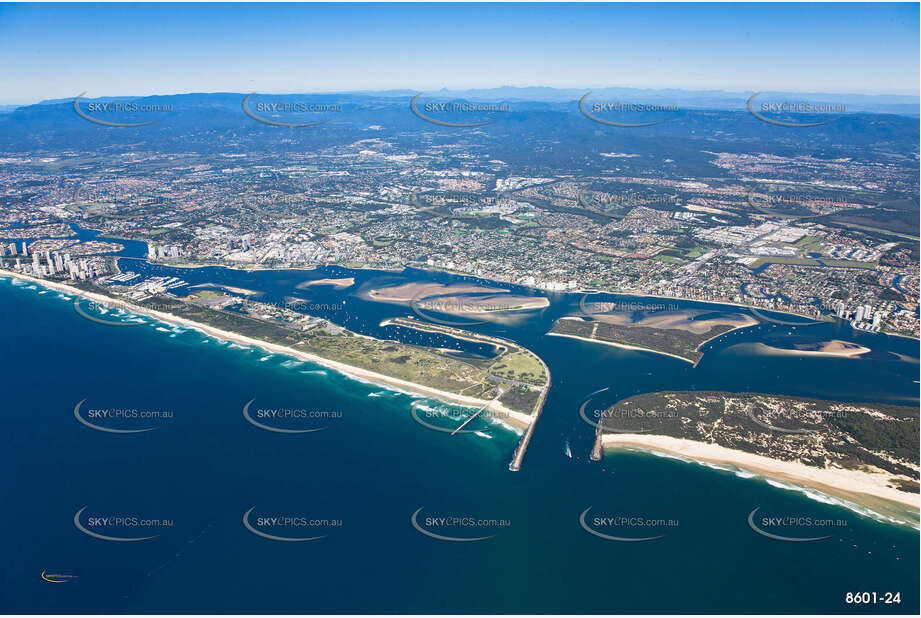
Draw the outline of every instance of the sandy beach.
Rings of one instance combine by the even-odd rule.
[[[508,293],[508,290],[468,284],[454,284],[450,285],[427,282],[413,282],[398,285],[362,291],[359,296],[373,301],[397,304],[410,304],[414,299],[451,294],[487,294]]]
[[[917,510],[921,508],[921,496],[899,490],[889,486],[889,481],[894,475],[882,471],[872,472],[834,468],[819,468],[792,461],[782,461],[713,444],[666,436],[639,434],[604,434],[601,438],[604,449],[632,449],[681,457],[700,462],[733,466],[769,478],[788,481],[798,485],[813,488],[825,494],[883,511],[880,500],[892,502]]]
[[[96,293],[84,291],[58,282],[49,281],[1,269],[0,274],[32,283],[68,294],[76,295],[110,307],[117,307],[129,312],[150,317],[165,323],[193,329],[220,340],[228,341],[241,345],[258,347],[266,351],[317,364],[351,377],[385,386],[390,386],[427,397],[432,397],[448,403],[454,403],[477,408],[485,407],[493,413],[493,417],[505,420],[511,425],[526,430],[533,420],[532,416],[509,409],[497,401],[490,401],[453,393],[395,378],[321,357],[295,349],[271,343],[219,329],[170,314],[137,306],[124,301]]]

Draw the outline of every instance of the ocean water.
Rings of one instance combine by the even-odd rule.
[[[751,355],[742,344],[777,336],[787,326],[763,325],[718,339],[697,368],[676,359],[543,335],[546,325],[578,303],[575,297],[555,297],[551,307],[518,323],[482,324],[474,329],[515,339],[543,356],[554,382],[521,472],[506,469],[519,436],[494,425],[478,424],[475,433],[451,436],[414,421],[412,410],[450,409],[446,405],[351,379],[320,367],[143,319],[133,326],[109,326],[81,318],[65,296],[5,279],[0,282],[4,416],[0,510],[0,612],[469,612],[914,613],[918,611],[918,530],[875,520],[822,497],[724,470],[638,453],[609,454],[601,463],[587,460],[594,430],[577,415],[586,395],[605,387],[597,402],[604,405],[631,394],[668,388],[725,389],[917,405],[917,342],[853,333],[831,324],[796,329],[798,333],[855,340],[874,349],[872,360]],[[317,303],[345,299],[339,321],[360,332],[432,344],[425,336],[379,325],[382,318],[409,314],[406,308],[361,301],[354,290],[295,292]],[[209,282],[263,290],[267,299],[282,298],[304,278],[326,278],[337,269],[252,273],[203,268],[176,273],[192,284]],[[822,528],[822,540],[790,543],[758,535],[747,522],[756,507],[761,515],[834,520],[835,529]],[[845,601],[848,592],[900,593],[901,604],[852,605]],[[358,275],[356,287],[437,275],[350,272]],[[280,420],[257,416],[259,409],[322,412],[322,418]],[[92,418],[100,409],[171,413],[167,418]],[[79,414],[103,427],[154,430],[125,434],[96,431],[77,421],[73,409],[82,401]],[[247,401],[252,418],[276,428],[317,430],[298,434],[265,431],[243,417]],[[611,536],[649,541],[614,541],[589,533],[579,522],[587,508],[587,527]],[[243,523],[247,520],[258,532],[311,541],[275,541],[251,532]],[[113,538],[152,538],[130,542],[95,539],[77,527]],[[431,533],[479,541],[447,541],[429,536],[413,525]],[[132,270],[166,271],[137,261]],[[597,516],[620,518],[616,524],[596,523]],[[459,519],[452,528],[439,524],[440,517]],[[790,536],[811,536],[801,525]]]

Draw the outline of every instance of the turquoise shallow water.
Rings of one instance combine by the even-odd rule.
[[[587,461],[593,429],[578,418],[578,406],[590,392],[607,387],[599,403],[663,388],[726,389],[917,405],[917,364],[898,359],[891,351],[917,359],[917,342],[851,333],[831,324],[799,329],[795,332],[856,340],[875,349],[870,360],[756,356],[741,345],[792,332],[767,324],[719,339],[696,369],[675,359],[542,335],[546,324],[578,299],[556,296],[550,310],[517,324],[480,325],[475,329],[516,339],[544,357],[555,382],[521,472],[506,470],[518,436],[497,428],[455,437],[420,426],[410,415],[413,402],[423,411],[438,404],[254,349],[244,349],[144,319],[136,326],[114,327],[83,320],[61,294],[0,280],[0,316],[6,349],[0,364],[5,386],[0,533],[7,558],[0,566],[0,610],[8,612],[717,612],[917,612],[918,531],[873,520],[848,509],[733,473],[642,454],[615,453],[599,463]],[[835,520],[819,542],[782,542],[754,533],[746,519],[755,507],[761,515]],[[304,277],[323,278],[332,270],[310,273],[199,272],[183,278],[247,287],[246,282],[281,298]],[[125,435],[95,431],[75,421],[74,406],[83,399],[82,415],[101,409],[170,411],[170,419],[96,419],[103,425],[125,429],[156,427],[153,431]],[[278,427],[324,429],[305,434],[279,434],[249,425],[240,411],[252,399],[251,410],[280,409],[334,412],[339,416],[266,422]],[[348,327],[374,335],[382,317],[407,314],[406,308],[364,303],[345,291]],[[901,605],[846,605],[847,592],[901,592]],[[361,272],[357,285],[433,276],[421,273],[384,274]],[[588,527],[621,538],[660,537],[640,542],[611,541],[588,533],[578,519],[589,506]],[[114,542],[91,537],[77,529],[73,516],[85,506],[76,522],[91,532],[123,538],[155,536],[142,542]],[[316,541],[280,542],[257,536],[243,525],[245,512],[257,531]],[[457,538],[491,537],[480,541],[452,542],[429,537],[413,526],[412,516],[421,508],[415,520],[423,530]],[[474,518],[474,525],[439,526],[439,517]],[[303,518],[312,525],[274,525],[272,517]],[[43,580],[41,572],[74,578],[54,584]],[[161,525],[133,525],[131,518],[160,520]],[[333,292],[319,291],[310,300],[333,300]],[[108,526],[97,518],[112,516],[126,519]],[[595,517],[625,517],[610,526]],[[809,536],[801,525],[790,535]]]

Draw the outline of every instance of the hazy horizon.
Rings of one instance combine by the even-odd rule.
[[[513,86],[512,85],[461,88],[443,87],[439,89],[423,90],[407,87],[399,87],[383,89],[336,89],[304,91],[209,91],[163,92],[138,94],[132,93],[78,93],[74,96],[49,98],[20,103],[0,103],[5,106],[25,106],[46,103],[70,102],[78,96],[85,100],[183,96],[200,95],[204,96],[226,94],[243,95],[252,92],[259,95],[290,96],[314,96],[335,95],[368,96],[381,95],[399,97],[420,93],[427,97],[442,92],[457,94],[485,92],[504,90],[537,90],[567,93],[566,102],[571,101],[570,96],[577,98],[587,92],[599,93],[612,90],[634,90],[639,92],[687,94],[692,97],[721,97],[731,102],[737,96],[741,101],[755,93],[750,90],[741,90],[666,88],[638,88],[624,85],[571,87],[562,88],[540,85]],[[790,94],[812,97],[830,96],[837,97],[910,99],[921,102],[921,94],[802,91],[776,90],[759,91],[763,95],[783,95]],[[547,102],[564,102],[563,98],[552,101],[538,98],[523,98],[522,101]]]
[[[451,4],[297,5],[206,4],[184,5],[114,3],[59,5],[0,4],[0,56],[7,60],[0,74],[0,105],[22,105],[86,93],[92,96],[136,96],[204,92],[317,93],[399,90],[433,91],[502,88],[592,89],[584,84],[618,84],[594,88],[674,89],[687,91],[770,92],[919,96],[918,4],[645,4],[534,4]]]

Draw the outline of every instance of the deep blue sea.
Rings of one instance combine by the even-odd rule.
[[[351,379],[326,369],[141,318],[108,314],[102,318],[134,325],[111,326],[84,319],[74,310],[73,297],[3,278],[0,285],[4,411],[0,488],[0,612],[162,612],[686,613],[918,613],[919,532],[911,527],[882,522],[817,495],[697,464],[637,453],[609,453],[601,463],[588,460],[594,429],[579,417],[579,407],[592,392],[600,406],[633,394],[668,389],[749,391],[918,406],[918,341],[858,333],[843,325],[796,326],[763,323],[713,341],[697,367],[673,358],[545,335],[554,319],[578,307],[579,295],[551,295],[550,307],[517,320],[471,326],[473,330],[513,339],[541,355],[551,370],[553,385],[520,473],[507,470],[519,435],[487,422],[456,436],[424,427],[411,414],[449,406]],[[411,281],[459,281],[457,277],[414,270],[392,273],[325,268],[309,271],[183,270],[122,259],[121,270],[259,290],[258,300],[278,302],[289,296],[334,308],[315,313],[363,334],[454,348],[460,344],[379,323],[387,317],[412,314],[408,307],[364,301],[356,294],[366,288]],[[794,337],[836,338],[861,343],[874,351],[859,359],[758,355],[749,344]],[[812,537],[803,517],[836,522],[820,529],[822,540],[789,543],[757,534],[747,521],[755,508],[761,516],[797,518],[790,536]],[[349,290],[296,286],[306,280],[347,276],[357,279]],[[256,416],[259,410],[308,410],[326,417],[278,419]],[[275,428],[318,430],[297,434],[268,431],[246,421],[241,411],[249,401],[251,417]],[[91,417],[100,410],[169,413],[168,417]],[[99,432],[77,421],[73,410],[81,402],[79,414],[102,426],[141,433]],[[846,604],[847,593],[878,593],[875,605]],[[579,522],[587,508],[587,526],[610,536],[651,541],[616,541],[590,534]],[[259,533],[307,541],[275,541],[247,529],[244,520]],[[901,604],[883,604],[886,593],[900,593]],[[681,302],[681,308],[722,308]]]

